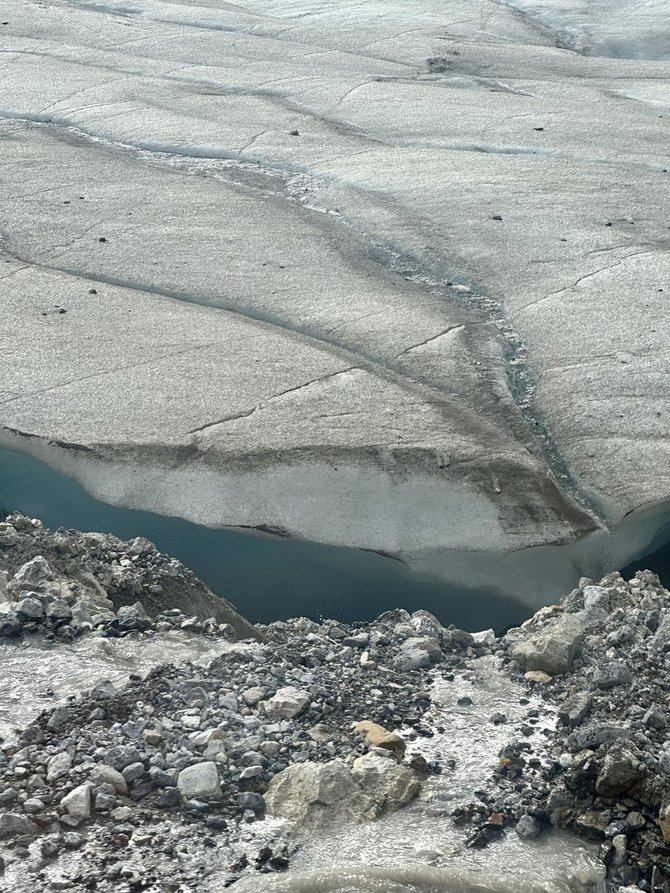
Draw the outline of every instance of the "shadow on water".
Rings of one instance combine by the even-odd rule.
[[[443,621],[473,631],[491,626],[498,631],[523,621],[533,612],[526,606],[509,598],[505,600],[491,592],[458,588],[413,574],[402,562],[370,552],[334,547],[230,529],[211,529],[172,517],[114,507],[92,498],[78,482],[51,469],[48,465],[16,451],[0,450],[0,507],[6,512],[19,511],[42,520],[49,528],[65,527],[88,531],[111,532],[124,539],[142,535],[156,544],[161,551],[176,557],[193,570],[214,592],[229,599],[248,618],[258,623],[298,616],[339,619],[350,622],[369,620],[386,610],[399,607],[430,610]]]

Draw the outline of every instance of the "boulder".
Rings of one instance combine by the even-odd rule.
[[[27,620],[40,620],[44,615],[44,609],[41,601],[34,597],[29,596],[22,599],[15,604],[14,609],[19,616]]]
[[[371,747],[377,747],[385,749],[391,752],[399,763],[404,759],[406,747],[405,741],[397,734],[389,731],[382,726],[368,720],[355,723],[352,727],[355,734],[360,734],[365,736],[365,743]]]
[[[402,650],[393,658],[393,667],[399,672],[403,673],[431,667],[431,660],[429,654],[425,650],[418,648],[411,648],[406,650]]]
[[[7,585],[7,595],[15,599],[21,591],[42,592],[54,590],[53,584],[55,576],[44,556],[38,555],[21,567]]]
[[[147,628],[151,625],[151,620],[140,602],[137,602],[132,605],[119,607],[117,614],[117,620],[119,628],[123,630],[130,630],[141,631]]]
[[[67,775],[72,767],[72,760],[68,753],[63,751],[56,754],[50,758],[47,764],[47,782],[52,782]]]
[[[70,620],[72,617],[72,611],[69,605],[64,601],[60,599],[56,599],[47,604],[45,613],[49,620],[56,623]]]
[[[613,798],[623,795],[639,781],[645,772],[637,756],[626,742],[615,742],[610,748],[605,758],[603,765],[596,781],[596,790],[602,797]]]
[[[376,803],[362,791],[355,781],[349,768],[341,761],[335,760],[325,764],[310,762],[289,766],[273,778],[265,796],[265,802],[268,813],[286,818],[300,825],[314,829],[349,823],[361,823],[376,818],[378,811]]]
[[[92,787],[89,783],[84,783],[75,788],[60,800],[60,805],[68,815],[80,822],[87,820],[91,814],[91,793]]]
[[[216,763],[211,761],[204,761],[180,770],[177,782],[177,786],[183,797],[187,799],[207,799],[220,797],[222,793],[219,781],[218,769]]]
[[[123,796],[127,795],[128,791],[127,783],[121,772],[107,765],[98,765],[94,767],[89,776],[89,781],[95,785],[101,785],[106,784],[111,785],[115,792]]]
[[[564,614],[553,620],[543,629],[527,638],[512,648],[512,656],[525,671],[539,670],[552,676],[562,674],[568,671],[584,637],[585,625],[582,618],[575,614]]]
[[[274,721],[284,719],[291,719],[303,712],[311,703],[311,697],[306,691],[288,686],[279,689],[275,695],[271,698],[262,702],[262,708],[268,718]]]
[[[661,805],[659,811],[658,822],[663,838],[666,843],[670,843],[670,800],[666,799]]]
[[[630,685],[632,678],[631,672],[624,663],[617,661],[612,661],[595,667],[591,675],[591,681],[593,686],[602,690],[607,690],[622,685]]]
[[[131,745],[118,745],[109,749],[106,754],[104,760],[105,764],[120,772],[125,768],[131,764],[140,761],[140,755],[136,748]]]
[[[19,616],[14,611],[10,611],[3,616],[0,620],[0,637],[11,638],[15,638],[21,636],[23,629],[23,622]]]
[[[439,644],[436,638],[425,636],[419,637],[411,637],[405,640],[401,647],[401,651],[406,651],[421,650],[426,652],[430,659],[431,663],[436,663],[442,660],[442,652]]]
[[[377,753],[368,753],[354,760],[352,776],[363,792],[375,802],[379,814],[393,812],[408,803],[417,796],[421,788],[421,783],[413,771],[396,763],[391,757]]]
[[[605,743],[620,738],[627,738],[630,734],[629,730],[621,726],[603,723],[593,723],[593,724],[574,730],[566,740],[567,746],[569,751],[575,753],[587,749],[593,750]]]
[[[31,835],[36,833],[38,829],[34,822],[24,816],[7,813],[0,813],[0,840],[2,840],[21,835]]]

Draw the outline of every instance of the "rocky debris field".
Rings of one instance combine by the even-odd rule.
[[[497,777],[498,800],[510,799],[514,805],[503,811],[510,821],[517,820],[520,806],[525,814],[518,829],[523,834],[534,835],[546,827],[566,828],[600,843],[613,889],[667,891],[670,878],[670,747],[667,730],[670,690],[670,595],[652,572],[644,571],[628,582],[614,572],[595,585],[586,580],[557,606],[542,609],[520,629],[510,630],[500,643],[507,672],[525,675],[533,686],[540,687],[548,708],[558,712],[558,726],[541,761],[523,741],[524,727],[517,745],[502,753]]]
[[[515,686],[514,720],[501,710],[485,718],[507,731],[507,743],[477,789],[438,819],[460,828],[469,847],[495,846],[505,833],[531,839],[561,829],[598,843],[611,890],[665,891],[670,875],[670,754],[666,732],[669,692],[670,594],[646,571],[628,582],[613,573],[596,585],[586,580],[560,604],[545,609],[501,638],[444,627],[428,612],[393,611],[358,626],[301,619],[252,628],[254,634],[205,664],[163,665],[118,687],[107,681],[46,711],[3,744],[0,754],[0,836],[7,889],[59,889],[203,891],[223,888],[252,873],[286,871],[303,832],[376,820],[421,799],[430,779],[448,776],[454,765],[442,743],[444,710],[478,710],[477,696],[437,700],[434,696],[484,661]],[[189,618],[172,607],[151,618],[144,599],[174,573],[184,588],[193,576],[141,539],[128,544],[101,534],[49,533],[38,522],[12,515],[0,528],[0,566],[7,568],[1,631],[17,648],[48,636],[56,649],[76,635],[134,636],[138,646],[179,626],[233,639],[234,629],[213,619]],[[130,587],[135,603],[116,606],[117,591]]]
[[[92,629],[105,628],[108,634],[123,633],[152,626],[147,617],[161,615],[156,623],[175,623],[169,618],[181,615],[186,628],[215,633],[216,628],[234,638],[259,637],[256,628],[242,617],[229,602],[214,595],[178,560],[160,553],[152,543],[140,536],[126,543],[111,534],[90,533],[61,529],[51,532],[38,520],[14,513],[0,523],[0,604],[0,636],[11,637],[33,632],[38,625],[46,636],[66,640]]]

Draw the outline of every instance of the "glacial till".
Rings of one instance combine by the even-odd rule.
[[[659,892],[670,879],[670,764],[666,733],[669,692],[670,595],[648,571],[628,581],[613,573],[596,584],[586,579],[564,599],[501,637],[445,627],[428,612],[391,611],[364,625],[299,619],[256,627],[239,618],[207,616],[207,591],[190,572],[143,540],[124,542],[108,535],[45,530],[39,522],[15,514],[0,525],[0,567],[4,567],[0,624],[3,651],[23,660],[25,678],[13,677],[26,699],[40,695],[44,710],[21,717],[16,705],[0,754],[0,835],[5,889],[189,892],[237,888],[241,891],[376,891],[526,890],[530,893]],[[126,644],[147,661],[126,677],[91,677],[91,685],[46,691],[38,671],[43,655],[61,654],[76,675],[77,647],[89,642]],[[186,616],[190,590],[201,601],[200,612]],[[159,661],[161,643],[172,643],[169,663]]]

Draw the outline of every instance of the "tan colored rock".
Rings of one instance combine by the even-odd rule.
[[[371,747],[379,747],[390,751],[399,763],[404,759],[406,747],[405,741],[398,735],[371,721],[365,720],[353,724],[352,728],[354,733],[364,735],[366,744]]]
[[[512,650],[512,655],[525,671],[541,671],[554,675],[559,675],[568,671],[582,643],[587,626],[586,618],[581,614],[567,614],[559,616],[537,632],[516,645]]]
[[[525,673],[524,678],[528,681],[537,683],[542,684],[546,684],[551,681],[553,677],[547,673],[540,670],[533,670]]]
[[[670,843],[670,800],[665,800],[660,807],[659,812],[658,822],[664,841]]]
[[[379,815],[379,807],[376,801],[364,793],[354,779],[351,770],[341,761],[335,760],[326,764],[308,762],[291,766],[274,776],[264,797],[268,814],[284,817],[299,826],[311,829],[361,823],[373,820]]]
[[[420,791],[421,784],[416,774],[408,768],[396,764],[391,755],[383,756],[377,752],[370,752],[356,759],[352,768],[352,776],[363,792],[376,803],[380,814],[394,812],[414,799]]]

